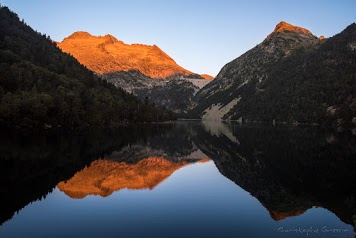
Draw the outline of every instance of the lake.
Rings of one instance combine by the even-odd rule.
[[[49,131],[44,134],[22,134],[11,132],[2,133],[0,148],[0,238],[23,237],[217,237],[355,237],[354,227],[356,220],[356,137],[347,132],[336,132],[313,128],[228,124],[215,122],[203,122],[195,121],[148,125],[130,126],[114,129],[92,129],[73,132],[69,134],[60,130]]]

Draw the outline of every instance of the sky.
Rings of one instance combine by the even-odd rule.
[[[236,58],[263,41],[268,34],[272,32],[277,24],[282,21],[306,28],[317,36],[330,37],[340,32],[352,23],[356,22],[356,0],[232,0],[30,0],[0,0],[1,4],[7,6],[36,31],[49,35],[54,41],[59,41],[77,31],[86,31],[93,35],[101,35],[110,34],[129,44],[138,43],[151,45],[155,44],[168,54],[181,66],[193,72],[201,74],[205,73],[215,76],[225,64]]]

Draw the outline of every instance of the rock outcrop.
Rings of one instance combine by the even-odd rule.
[[[312,36],[313,34],[308,30],[304,28],[292,25],[286,22],[283,21],[276,25],[276,26],[274,30],[267,38],[271,38],[274,35],[279,33],[288,32],[292,32],[299,33],[304,35],[308,35]]]

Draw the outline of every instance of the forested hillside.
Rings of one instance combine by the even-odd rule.
[[[172,113],[167,112],[160,108],[150,104],[140,102],[135,96],[131,95],[99,78],[87,69],[71,56],[61,51],[49,37],[35,31],[6,7],[0,7],[0,14],[0,125],[10,127],[46,127],[61,126],[69,128],[93,125],[100,126],[112,126],[127,122],[167,120],[173,118]]]

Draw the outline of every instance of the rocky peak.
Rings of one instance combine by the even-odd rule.
[[[304,28],[292,25],[283,21],[277,24],[273,32],[267,36],[267,37],[260,45],[262,51],[264,55],[268,57],[270,56],[276,60],[281,57],[287,56],[296,49],[313,45],[320,43],[320,40],[308,30]],[[266,59],[268,61],[272,59]]]
[[[296,26],[293,25],[283,21],[281,21],[281,22],[277,24],[273,32],[269,35],[268,35],[267,39],[272,37],[274,35],[285,32],[291,32],[308,35],[313,35],[310,31],[304,28]]]
[[[120,41],[118,40],[113,36],[109,34],[108,34],[103,37],[105,40],[105,42],[110,43],[114,43],[112,44],[117,43]],[[121,42],[123,43],[122,40]]]
[[[66,38],[64,39],[87,39],[93,36],[87,32],[83,31],[77,31],[79,32],[75,32]]]

